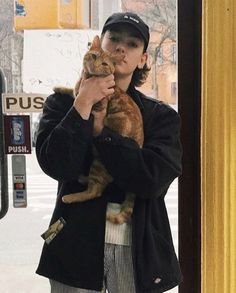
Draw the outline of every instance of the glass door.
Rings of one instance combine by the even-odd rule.
[[[36,161],[34,143],[34,129],[37,125],[37,116],[33,115],[31,120],[32,134],[32,154],[26,154],[26,168],[27,208],[13,208],[12,165],[12,156],[8,155],[9,210],[6,216],[0,220],[0,233],[1,237],[0,250],[0,275],[1,293],[42,293],[49,292],[49,285],[48,280],[35,274],[44,240],[40,236],[48,226],[55,202],[57,185],[56,181],[43,174]],[[126,0],[122,1],[112,1],[117,4],[104,5],[110,1],[98,1],[92,0],[94,9],[92,14],[94,18],[92,22],[94,25],[93,29],[98,31],[103,23],[98,19],[100,14],[95,12],[103,11],[103,16],[119,10],[125,11],[127,10],[137,12],[149,24],[151,32],[151,40],[149,48],[149,62],[152,67],[148,81],[141,89],[146,95],[166,102],[178,112],[176,42],[177,44],[176,23],[176,2],[172,0],[158,1],[159,0],[145,1]],[[6,72],[9,85],[9,92],[23,91],[22,85],[30,91],[35,92],[44,86],[43,94],[53,87],[53,82],[61,82],[60,76],[54,80],[52,72],[47,72],[45,82],[37,78],[38,71],[37,58],[27,58],[22,62],[25,52],[34,46],[33,42],[27,42],[23,34],[17,34],[9,33],[4,41],[4,45],[7,53],[0,58]],[[172,184],[166,196],[166,201],[175,248],[178,253],[178,180],[176,179]],[[14,11],[9,0],[4,2],[5,15],[11,10],[13,14],[6,18],[6,23],[11,26]],[[64,46],[64,50],[56,50],[65,60],[76,54]],[[57,39],[58,35],[50,34],[46,32],[42,36],[43,40],[53,38]],[[55,52],[54,48],[50,48],[47,42],[47,52]],[[49,62],[53,61],[55,53],[49,56]],[[73,36],[68,34],[63,36],[68,42],[68,37]],[[174,288],[170,293],[177,293],[178,288]],[[103,8],[99,7],[100,2]],[[60,30],[61,35],[64,30]],[[24,70],[24,76],[21,75]]]

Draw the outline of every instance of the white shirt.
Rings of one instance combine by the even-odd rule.
[[[130,246],[132,243],[132,231],[131,220],[125,223],[121,224],[114,224],[107,220],[106,222],[105,243],[108,243],[120,245],[125,245]],[[107,212],[117,214],[120,212],[121,208],[121,204],[115,203],[108,203],[107,208]]]

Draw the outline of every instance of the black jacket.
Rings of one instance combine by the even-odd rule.
[[[135,192],[136,198],[132,222],[132,246],[136,288],[136,293],[153,292],[157,293],[165,291],[179,284],[182,278],[179,266],[173,246],[168,217],[164,201],[164,197],[170,184],[181,172],[181,162],[182,150],[179,138],[180,124],[180,119],[176,111],[164,103],[149,98],[132,87],[128,91],[140,108],[143,116],[145,138],[142,150],[132,139],[125,138],[105,127],[100,135],[96,139],[92,137],[93,117],[88,120],[83,120],[73,106],[73,98],[65,94],[52,94],[45,102],[43,114],[40,122],[36,147],[36,151],[39,164],[44,172],[59,182],[56,204],[51,223],[62,217],[66,220],[66,225],[50,243],[44,245],[37,273],[71,286],[101,291],[103,280],[103,267],[106,205],[112,196],[114,200],[126,191]],[[66,205],[61,200],[62,195],[83,190],[83,186],[77,181],[80,174],[88,174],[89,168],[93,159],[92,150],[93,142],[96,147],[104,164],[114,179],[100,198],[81,203]],[[159,283],[154,281],[160,279]]]

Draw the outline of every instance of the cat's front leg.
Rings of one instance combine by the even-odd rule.
[[[113,181],[113,179],[99,160],[95,159],[92,164],[89,174],[88,179],[88,184],[87,189],[81,192],[74,193],[65,195],[62,197],[62,201],[65,203],[82,202],[84,201],[93,199],[101,196],[104,190],[109,183]]]

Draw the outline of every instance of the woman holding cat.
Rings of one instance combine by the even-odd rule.
[[[182,278],[178,262],[174,251],[164,197],[170,184],[181,172],[181,159],[182,151],[179,138],[180,118],[172,108],[158,101],[147,97],[135,88],[144,82],[148,71],[146,63],[149,38],[149,28],[139,16],[133,13],[116,13],[109,17],[102,30],[102,47],[105,51],[122,54],[124,58],[116,64],[114,73],[104,77],[93,77],[82,80],[76,97],[66,94],[56,93],[48,97],[40,123],[36,147],[37,157],[42,170],[59,182],[56,206],[50,224],[60,223],[60,230],[56,229],[57,233],[47,235],[37,273],[50,279],[51,293],[78,293],[101,292],[102,288],[107,289],[109,293],[125,293],[164,292],[179,284]],[[131,138],[124,137],[104,125],[105,111],[92,111],[93,105],[102,100],[105,96],[113,94],[115,85],[129,94],[141,110],[144,129],[144,143],[142,148]],[[65,204],[62,200],[63,195],[84,190],[84,185],[78,181],[79,175],[87,175],[93,158],[93,148],[94,144],[103,163],[113,179],[100,197],[80,203]],[[126,191],[136,194],[132,219],[121,225],[112,224],[105,220],[107,211],[119,212],[121,203],[124,199]]]

